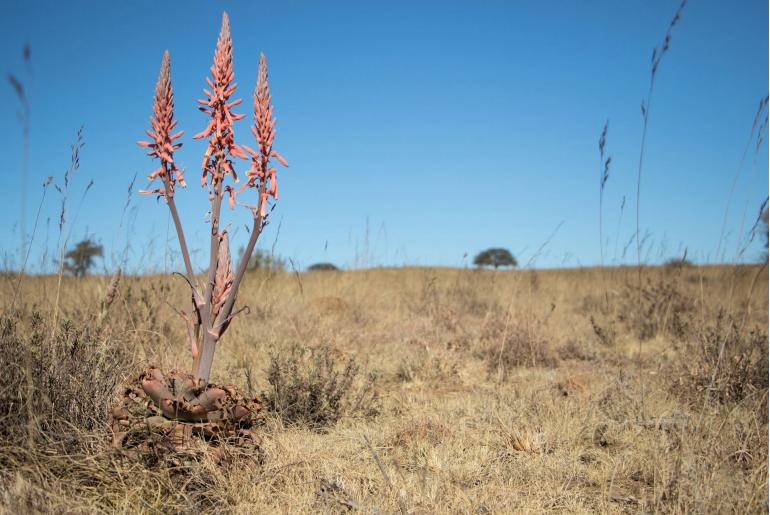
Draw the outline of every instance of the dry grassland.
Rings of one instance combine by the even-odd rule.
[[[639,292],[636,268],[500,272],[445,269],[388,269],[345,272],[249,273],[238,301],[251,309],[236,319],[217,352],[212,381],[233,383],[264,398],[266,405],[260,453],[234,453],[225,462],[207,454],[192,457],[128,456],[109,447],[106,416],[126,378],[148,363],[188,369],[183,324],[170,306],[186,306],[186,285],[177,277],[124,277],[112,306],[101,308],[109,277],[63,278],[58,327],[51,327],[57,278],[23,278],[21,297],[11,306],[17,277],[4,276],[0,332],[0,506],[7,513],[176,512],[267,513],[332,513],[352,510],[372,513],[637,512],[760,513],[768,510],[768,269],[750,266],[698,267],[644,268]]]

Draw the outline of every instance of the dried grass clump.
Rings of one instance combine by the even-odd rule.
[[[686,337],[690,330],[691,315],[695,308],[694,300],[685,294],[677,281],[673,281],[663,276],[659,276],[654,279],[648,277],[640,292],[637,286],[627,285],[621,294],[618,307],[618,320],[640,340],[648,340],[659,334],[663,334],[680,339]]]
[[[590,341],[571,338],[558,347],[556,351],[560,360],[570,360],[588,362],[597,361],[601,356],[594,345]]]
[[[489,323],[481,338],[483,344],[478,356],[486,361],[489,377],[497,375],[504,379],[512,369],[519,367],[554,367],[558,361],[558,353],[545,332],[542,321],[534,317],[527,317],[522,320],[509,318],[505,320],[495,319]]]
[[[421,443],[433,446],[437,446],[453,436],[451,429],[445,424],[439,420],[424,417],[411,419],[403,422],[390,438],[387,440],[387,444],[392,447],[405,448]]]
[[[0,433],[7,441],[19,441],[29,435],[39,433],[53,435],[64,440],[77,437],[77,430],[89,431],[103,428],[116,388],[124,379],[125,371],[133,367],[133,359],[129,350],[112,336],[109,341],[99,325],[77,323],[68,319],[62,320],[52,336],[44,315],[37,311],[21,314],[4,314],[0,319]]]
[[[735,318],[720,312],[715,319],[699,334],[683,345],[674,369],[679,371],[678,380],[672,384],[673,390],[686,398],[699,401],[705,394],[721,403],[740,401],[752,394],[764,391],[766,396],[768,385],[768,333],[759,327],[744,329]]]
[[[516,431],[515,430],[506,434],[505,443],[508,448],[512,451],[518,452],[535,453],[541,453],[545,448],[544,434],[541,432],[536,432],[528,430],[522,431]]]
[[[275,414],[284,425],[301,425],[316,429],[335,424],[341,417],[354,415],[373,416],[379,414],[379,398],[375,388],[375,376],[371,374],[359,382],[359,367],[354,358],[350,356],[342,366],[335,353],[327,347],[308,349],[295,346],[289,352],[282,355],[272,355],[266,378],[272,388],[262,394],[266,410]]]
[[[348,301],[339,297],[325,295],[312,300],[310,306],[311,310],[320,315],[326,317],[341,317],[349,313],[354,309]]]
[[[624,381],[616,381],[599,394],[597,402],[598,409],[606,419],[619,423],[634,419],[635,415],[636,403],[629,385]]]
[[[400,357],[394,372],[394,378],[400,382],[410,382],[418,380],[437,384],[443,386],[450,386],[458,380],[458,370],[465,358],[463,354],[467,345],[450,340],[446,345],[446,350],[442,349],[432,350],[415,342],[410,342],[409,346],[399,353]]]

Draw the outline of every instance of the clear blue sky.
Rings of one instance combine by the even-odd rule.
[[[635,262],[634,245],[621,252],[634,232],[635,183],[642,125],[640,102],[647,92],[651,50],[660,43],[678,2],[670,0],[588,2],[552,1],[426,2],[67,2],[9,2],[0,21],[2,72],[15,74],[28,86],[31,103],[31,150],[26,227],[31,232],[44,178],[52,174],[59,184],[69,161],[69,145],[81,123],[86,128],[82,165],[72,184],[70,223],[73,242],[88,234],[105,244],[109,268],[131,238],[130,269],[178,269],[177,245],[165,205],[135,194],[122,218],[129,180],[138,172],[134,191],[147,186],[143,178],[155,166],[134,143],[148,126],[153,90],[163,49],[170,49],[179,126],[187,132],[176,158],[188,167],[190,187],[177,195],[191,247],[206,247],[206,197],[196,181],[204,143],[190,139],[207,124],[195,107],[212,57],[223,9],[231,15],[237,92],[247,113],[260,50],[267,54],[279,132],[275,145],[292,165],[280,174],[281,199],[259,246],[292,259],[299,268],[321,260],[343,265],[465,265],[477,251],[489,246],[509,247],[523,262],[543,267],[589,265],[599,263],[598,210],[599,161],[597,139],[606,118],[610,120],[607,150],[613,159],[604,205],[606,262]],[[739,1],[690,0],[656,79],[642,183],[641,232],[649,235],[646,261],[657,262],[688,249],[688,256],[700,262],[716,261],[722,220],[760,98],[768,93],[768,3],[764,0]],[[14,264],[19,246],[21,139],[16,96],[6,80],[0,89],[6,194],[0,235],[5,264]],[[730,203],[725,260],[734,260],[738,236],[745,238],[768,191],[767,143],[756,158],[751,144]],[[59,194],[50,189],[31,252],[31,270],[40,270],[41,256],[56,247]],[[234,247],[244,242],[247,212],[226,212],[236,230]],[[247,122],[236,124],[236,141],[251,144]],[[21,48],[31,45],[31,69],[24,68]],[[72,224],[85,186],[95,181]],[[743,259],[755,260],[761,247],[753,245]],[[538,249],[553,234],[543,251],[533,259]]]

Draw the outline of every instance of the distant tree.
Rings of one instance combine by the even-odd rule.
[[[474,257],[473,264],[479,267],[483,267],[492,266],[496,269],[500,267],[516,267],[518,262],[508,249],[501,248],[490,248],[479,253]]]
[[[86,275],[89,269],[93,266],[95,257],[100,257],[104,254],[102,245],[98,245],[90,239],[85,239],[80,242],[71,250],[66,253],[63,268],[65,272],[70,273],[77,277],[82,277]]]
[[[331,263],[321,262],[323,263],[317,263],[312,265],[308,267],[308,271],[338,271],[339,269],[337,266]]]
[[[685,256],[671,258],[665,261],[664,268],[670,270],[677,270],[693,266],[692,261],[687,258],[685,252]]]
[[[263,251],[259,249],[255,249],[253,254],[249,260],[248,266],[248,270],[286,271],[286,264],[284,260],[278,256]],[[239,253],[242,255],[245,249],[241,248]]]

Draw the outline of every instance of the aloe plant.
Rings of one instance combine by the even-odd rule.
[[[232,61],[232,42],[228,15],[224,12],[210,73],[199,110],[210,117],[205,129],[193,137],[198,139],[207,138],[208,144],[202,160],[201,186],[207,189],[210,203],[210,257],[202,285],[198,280],[193,268],[183,228],[175,202],[177,186],[186,187],[183,170],[178,168],[174,155],[182,146],[180,139],[184,133],[176,128],[170,56],[167,50],[164,54],[155,91],[151,129],[145,132],[151,140],[137,142],[160,164],[147,178],[159,182],[159,186],[139,193],[156,195],[164,199],[173,219],[185,267],[184,275],[191,290],[190,308],[179,312],[184,320],[192,358],[190,374],[173,371],[166,374],[154,366],[136,376],[125,391],[123,402],[112,411],[116,440],[122,441],[137,418],[163,418],[185,423],[237,423],[253,416],[260,404],[254,400],[247,401],[234,387],[208,384],[215,352],[221,338],[238,312],[234,310],[238,292],[259,236],[266,225],[272,202],[278,198],[276,169],[270,165],[273,158],[285,167],[289,165],[273,148],[276,121],[270,95],[266,57],[261,53],[253,102],[253,124],[251,130],[256,142],[255,148],[234,143],[234,124],[246,116],[232,111],[242,100],[232,98],[236,89]],[[227,230],[221,228],[221,210],[226,196],[231,210],[240,205],[249,209],[253,224],[248,243],[235,269],[233,271]],[[244,181],[237,191],[234,185],[239,182],[235,158],[251,162]],[[236,202],[248,190],[255,190],[256,196],[252,204]],[[152,409],[140,408],[139,400],[152,402]]]
[[[174,107],[169,54],[165,52],[155,93],[154,116],[150,119],[154,131],[146,131],[153,141],[139,141],[139,145],[149,148],[148,155],[160,160],[160,166],[147,178],[161,180],[163,186],[141,193],[161,195],[165,199],[173,218],[192,294],[192,309],[184,315],[193,359],[192,374],[208,382],[217,344],[231,322],[238,291],[257,240],[266,224],[269,199],[277,200],[277,174],[270,162],[272,157],[284,166],[289,165],[272,147],[276,132],[268,80],[267,61],[264,54],[260,54],[257,82],[254,94],[254,125],[250,128],[257,142],[256,150],[236,144],[234,138],[234,123],[246,115],[233,113],[232,109],[241,103],[241,99],[231,99],[236,88],[232,63],[232,43],[228,15],[224,13],[210,76],[206,78],[209,88],[203,90],[207,98],[198,101],[202,106],[198,108],[210,117],[207,127],[193,138],[208,138],[208,145],[203,158],[201,184],[209,191],[211,232],[209,265],[203,288],[197,284],[180,219],[174,201],[176,183],[186,187],[182,173],[175,164],[173,154],[182,144],[176,142],[184,132],[172,133],[177,123],[173,118]],[[235,208],[237,196],[250,188],[257,190],[256,205],[245,205],[250,209],[253,223],[249,241],[236,269],[232,270],[227,231],[220,229],[222,203],[226,194],[230,208]],[[225,184],[228,174],[234,183],[239,182],[233,158],[251,159],[251,166],[247,173],[247,179],[237,191],[232,184]]]

